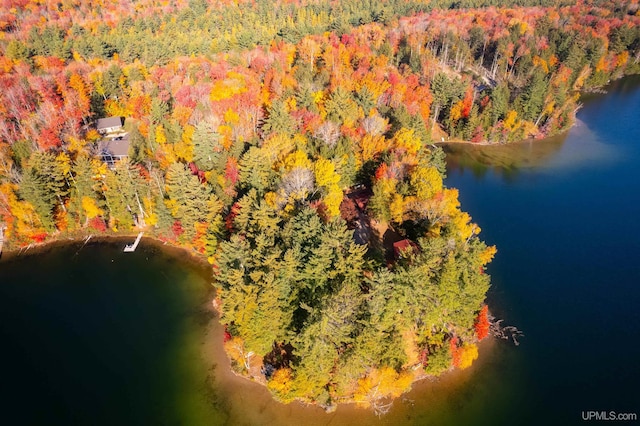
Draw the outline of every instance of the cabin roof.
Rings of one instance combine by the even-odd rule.
[[[393,244],[394,253],[397,259],[404,252],[408,252],[410,253],[414,251],[418,251],[419,249],[416,243],[408,239],[404,239],[399,241],[398,241]]]
[[[97,120],[96,128],[99,130],[104,129],[106,129],[114,127],[121,127],[123,126],[123,122],[122,117],[107,117],[105,118],[101,118]]]
[[[126,135],[110,139],[105,139],[99,142],[99,146],[98,144],[100,154],[108,154],[112,156],[127,156],[128,154],[130,143],[129,136],[127,133]]]

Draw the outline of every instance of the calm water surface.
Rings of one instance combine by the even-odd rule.
[[[425,425],[582,424],[581,411],[594,410],[640,413],[640,196],[640,79],[627,79],[612,86],[608,95],[585,99],[578,126],[562,137],[501,147],[450,146],[448,185],[459,188],[463,207],[483,229],[482,238],[500,249],[489,269],[494,281],[488,298],[494,314],[526,333],[519,347],[495,341],[481,347],[480,359],[468,370],[414,386],[414,390],[396,402],[390,414],[379,419],[366,410],[343,405],[331,414],[297,404],[284,405],[273,402],[264,388],[231,375],[220,344],[222,332],[208,306],[212,295],[209,271],[178,255],[166,253],[144,240],[135,254],[122,254],[123,243],[76,245],[0,262],[0,424],[120,424],[213,425],[346,424]]]
[[[632,78],[615,83],[607,96],[594,96],[584,100],[584,108],[578,113],[579,123],[568,135],[543,141],[479,150],[475,147],[451,148],[447,184],[459,188],[462,205],[483,228],[483,238],[500,249],[490,268],[494,283],[489,297],[494,313],[521,328],[527,336],[505,361],[520,366],[516,381],[506,377],[494,385],[509,390],[511,402],[530,424],[580,424],[582,410],[599,410],[640,413],[640,263],[640,79]],[[496,400],[487,414],[499,409],[500,402]]]
[[[201,346],[204,328],[214,315],[203,303],[212,296],[205,269],[189,263],[189,258],[170,256],[151,246],[143,244],[132,256],[121,252],[125,242],[66,246],[0,263],[0,425],[40,424],[63,425],[194,424],[205,416],[214,417],[218,402],[206,381],[211,379],[209,368],[203,361]]]

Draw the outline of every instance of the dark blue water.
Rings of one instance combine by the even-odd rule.
[[[462,206],[483,229],[482,236],[488,243],[497,245],[499,252],[489,269],[493,279],[489,301],[495,315],[520,328],[527,335],[508,358],[519,367],[516,387],[504,380],[496,386],[512,389],[506,411],[519,417],[517,424],[580,424],[582,411],[599,410],[640,413],[640,80],[636,78],[619,82],[610,87],[607,95],[587,98],[578,114],[579,124],[564,137],[501,148],[455,147],[449,159],[448,185],[459,189]]]

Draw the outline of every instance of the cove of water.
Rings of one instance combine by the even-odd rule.
[[[222,331],[210,306],[212,293],[210,269],[186,256],[143,240],[136,253],[121,253],[126,242],[94,243],[51,247],[39,253],[0,260],[0,424],[162,425],[423,425],[582,424],[582,411],[640,412],[640,342],[640,122],[640,78],[615,82],[607,95],[584,98],[577,126],[565,135],[547,140],[498,147],[448,146],[448,186],[459,188],[462,206],[483,229],[482,238],[500,249],[488,272],[493,276],[488,300],[494,314],[525,332],[519,347],[499,341],[488,341],[480,347],[480,359],[468,370],[446,375],[433,382],[418,382],[412,391],[396,401],[390,413],[380,419],[369,411],[342,405],[333,413],[295,403],[286,405],[274,402],[264,387],[232,375],[221,347]]]

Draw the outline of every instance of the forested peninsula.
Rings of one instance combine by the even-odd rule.
[[[488,335],[488,307],[483,303],[491,280],[484,270],[497,250],[478,239],[480,229],[460,207],[457,190],[444,186],[444,153],[434,142],[506,143],[556,134],[572,125],[582,91],[598,90],[610,80],[640,72],[640,14],[637,1],[581,2],[477,0],[370,0],[342,2],[324,0],[207,2],[200,0],[102,2],[7,0],[0,7],[0,222],[5,250],[74,236],[134,234],[140,231],[207,257],[212,266],[220,320],[226,327],[224,346],[236,371],[266,385],[280,402],[298,400],[328,407],[351,401],[385,412],[389,400],[408,390],[415,379],[469,366],[478,355],[477,342]]]

